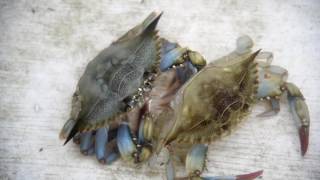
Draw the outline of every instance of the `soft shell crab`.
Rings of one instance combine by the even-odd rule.
[[[286,82],[287,74],[286,70],[278,66],[271,65],[272,53],[256,51],[252,53],[253,42],[250,37],[245,36],[238,38],[236,50],[227,55],[207,65],[205,60],[199,53],[170,42],[158,36],[155,27],[162,13],[151,13],[143,22],[135,27],[100,53],[94,60],[89,63],[84,74],[79,81],[77,89],[73,97],[71,117],[64,126],[60,134],[60,138],[67,138],[66,143],[73,138],[75,142],[80,144],[80,151],[86,155],[95,154],[99,162],[109,164],[120,157],[126,161],[135,164],[146,162],[153,156],[157,155],[163,148],[167,153],[169,158],[166,164],[167,179],[176,179],[174,168],[176,164],[181,163],[185,165],[188,176],[177,179],[253,179],[261,175],[262,171],[237,176],[201,177],[201,173],[204,169],[208,144],[231,131],[248,113],[257,100],[263,100],[269,102],[272,109],[259,116],[269,116],[275,114],[279,111],[279,100],[282,94],[286,93],[293,116],[300,124],[299,130],[302,156],[306,153],[308,145],[309,117],[308,110],[302,94],[294,84]]]

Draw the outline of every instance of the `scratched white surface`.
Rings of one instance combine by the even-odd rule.
[[[87,63],[101,50],[154,10],[163,10],[164,14],[161,19],[158,27],[162,36],[201,52],[209,60],[215,59],[233,50],[235,40],[239,35],[248,34],[256,41],[256,47],[275,52],[274,64],[283,66],[290,71],[289,81],[296,83],[303,92],[310,110],[311,122],[309,150],[305,157],[301,157],[297,129],[284,100],[281,112],[276,116],[269,118],[255,118],[256,114],[263,111],[263,106],[257,106],[250,117],[233,134],[210,146],[206,174],[215,175],[238,174],[264,169],[263,180],[320,180],[320,70],[320,2],[316,0],[310,1],[289,0],[249,1],[224,0],[210,1],[206,0],[196,1],[146,0],[142,1],[134,0],[99,0],[95,1],[63,0],[38,1],[34,0],[0,0],[0,169],[0,179],[164,179],[163,167],[152,168],[144,167],[137,169],[131,167],[122,162],[118,162],[111,166],[100,165],[93,157],[86,157],[81,155],[77,146],[71,143],[64,147],[58,137],[60,129],[69,115],[71,98],[77,82]]]

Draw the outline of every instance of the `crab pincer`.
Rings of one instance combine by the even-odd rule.
[[[205,180],[252,180],[256,178],[261,176],[263,173],[263,171],[261,170],[259,171],[258,171],[251,173],[239,175],[223,176],[207,177],[203,177],[200,179]]]
[[[264,112],[258,116],[262,117],[266,117],[277,114],[280,110],[280,98],[282,94],[287,93],[288,104],[289,104],[294,119],[299,125],[299,132],[301,148],[301,154],[305,156],[308,146],[309,136],[309,132],[310,120],[308,108],[304,98],[301,92],[298,87],[294,84],[286,81],[288,76],[287,70],[281,67],[270,64],[273,57],[272,53],[264,52],[263,56],[259,56],[261,57],[265,56],[266,62],[260,61],[258,66],[259,74],[259,85],[258,90],[256,95],[258,99],[270,102],[271,110]]]
[[[304,156],[307,151],[308,147],[309,139],[309,132],[310,120],[308,108],[304,100],[304,98],[297,86],[292,83],[286,83],[286,88],[288,92],[287,96],[290,108],[292,112],[294,120],[298,122],[299,124],[299,132],[301,148],[301,154]]]

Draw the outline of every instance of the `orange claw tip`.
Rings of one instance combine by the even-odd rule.
[[[263,174],[263,170],[259,170],[261,171],[257,171],[252,173],[247,174],[239,175],[236,176],[236,180],[252,180],[262,175]]]
[[[305,126],[301,126],[299,130],[300,141],[301,149],[301,153],[303,157],[307,151],[309,142],[309,127]]]

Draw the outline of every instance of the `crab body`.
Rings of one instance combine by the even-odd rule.
[[[126,105],[123,100],[134,95],[143,84],[145,76],[149,73],[155,73],[160,59],[160,41],[156,31],[155,27],[161,15],[153,12],[144,22],[131,30],[104,50],[88,64],[84,73],[80,79],[78,84],[78,88],[74,96],[73,109],[70,120],[69,126],[65,128],[67,130],[61,133],[61,136],[68,136],[66,142],[72,138],[78,131],[86,131],[98,128],[110,123],[121,113],[125,111]],[[70,128],[70,133],[68,132]]]
[[[286,81],[288,72],[282,67],[271,65],[272,53],[256,51],[252,53],[253,42],[249,36],[240,37],[237,41],[237,47],[233,52],[208,64],[199,53],[158,37],[155,28],[161,14],[152,13],[140,24],[135,27],[100,53],[97,57],[88,64],[84,74],[79,80],[78,87],[73,97],[71,116],[62,129],[59,137],[66,138],[66,143],[73,137],[74,141],[80,144],[80,151],[86,155],[95,154],[99,162],[109,164],[120,157],[127,162],[135,164],[146,162],[162,150],[166,152],[169,158],[166,162],[166,169],[167,179],[176,179],[174,167],[178,164],[185,165],[188,175],[179,179],[209,179],[213,180],[226,179],[242,180],[255,178],[261,175],[262,171],[236,176],[200,177],[204,169],[208,144],[230,133],[244,118],[250,111],[251,107],[259,100],[268,101],[271,106],[271,110],[264,112],[259,116],[268,116],[276,114],[280,110],[279,101],[282,94],[286,94],[295,119],[300,122],[299,130],[302,156],[306,153],[308,145],[309,117],[308,109],[300,90],[293,84]]]

